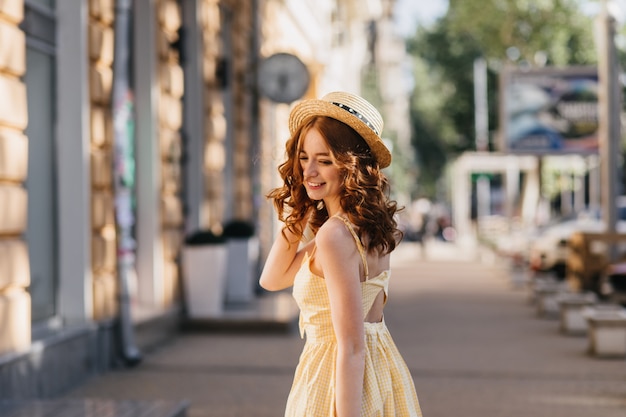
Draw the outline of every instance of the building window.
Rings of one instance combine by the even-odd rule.
[[[34,323],[46,322],[54,318],[57,312],[56,300],[58,283],[56,206],[57,190],[55,160],[55,68],[56,64],[55,51],[55,27],[54,0],[25,0],[24,19],[21,26],[26,35],[26,72],[24,78],[27,90],[28,110],[28,125],[25,132],[29,139],[27,191],[28,191],[28,225],[25,238],[28,242],[31,274],[30,292],[32,301],[32,319]]]

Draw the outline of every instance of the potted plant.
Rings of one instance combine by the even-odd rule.
[[[222,315],[225,296],[226,268],[228,255],[227,242],[223,235],[218,235],[208,230],[199,230],[186,238],[182,256],[183,282],[188,318],[193,319],[201,319],[217,317]]]
[[[246,303],[252,301],[254,296],[256,273],[256,267],[258,262],[259,250],[259,241],[255,234],[255,228],[253,222],[242,220],[233,220],[225,224],[223,236],[227,239],[228,253],[228,261],[226,283],[226,301],[232,303]]]

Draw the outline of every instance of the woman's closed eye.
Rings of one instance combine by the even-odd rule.
[[[333,161],[328,159],[318,159],[317,162],[322,165],[325,165],[330,166],[328,165],[333,165]],[[309,160],[308,156],[304,154],[301,154],[298,158],[300,162],[305,162]]]

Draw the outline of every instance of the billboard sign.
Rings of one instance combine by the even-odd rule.
[[[502,73],[500,93],[501,97],[500,119],[501,121],[500,146],[503,151],[514,153],[537,154],[552,154],[573,153],[586,154],[598,152],[598,76],[596,67],[568,67],[570,68],[508,69]]]

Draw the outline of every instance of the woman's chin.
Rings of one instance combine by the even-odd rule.
[[[321,194],[321,193],[309,190],[307,190],[307,194],[310,199],[313,200],[318,201],[316,200],[320,200],[324,197]]]

